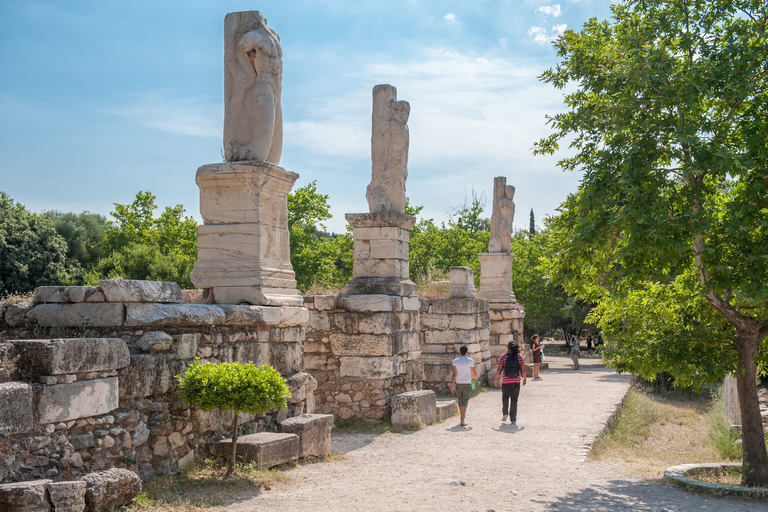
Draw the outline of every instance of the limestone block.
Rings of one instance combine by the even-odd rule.
[[[302,326],[295,326],[291,327],[281,327],[271,328],[268,332],[268,339],[270,342],[277,343],[296,342],[303,343],[306,337],[306,329]]]
[[[437,314],[429,313],[421,315],[421,324],[423,329],[430,329],[443,330],[448,329],[450,324],[450,320],[451,316],[446,314]]]
[[[332,333],[330,336],[330,344],[332,353],[337,356],[392,356],[394,353],[395,336],[390,334],[352,334]]]
[[[239,437],[237,441],[237,462],[254,463],[263,468],[268,468],[294,460],[300,457],[301,445],[299,436],[292,433],[282,433],[263,432]],[[226,439],[216,443],[215,448],[218,453],[227,458],[231,457],[231,439]]]
[[[14,344],[19,354],[18,367],[23,374],[28,376],[39,375],[59,375],[120,369],[126,367],[130,362],[130,353],[127,345],[121,338],[71,338],[67,339],[33,340],[16,340]]]
[[[392,425],[402,426],[405,427],[423,425],[429,425],[437,421],[436,399],[434,391],[426,390],[419,390],[398,394],[393,396],[390,404],[392,412],[391,419]]]
[[[305,326],[309,320],[309,309],[302,307],[297,307],[285,306],[280,308],[280,327],[299,326]]]
[[[450,324],[449,328],[451,329],[474,330],[477,326],[477,319],[476,315],[452,315],[450,318]]]
[[[48,498],[48,493],[45,486],[53,481],[44,479],[24,482],[19,482],[0,485],[0,511],[7,512],[50,512],[51,508]]]
[[[333,415],[327,414],[304,414],[300,416],[287,419],[281,423],[281,432],[295,434],[299,436],[300,442],[300,457],[314,456],[319,457],[331,454],[331,431],[334,421]]]
[[[32,303],[28,302],[19,302],[21,303],[11,304],[6,307],[4,314],[5,322],[12,327],[17,327],[23,325],[30,310],[33,310]]]
[[[401,271],[400,261],[395,259],[356,259],[353,269],[353,277],[388,277],[392,276],[401,277],[408,277]]]
[[[437,420],[439,423],[459,413],[458,406],[456,400],[439,400],[436,402]]]
[[[452,365],[448,364],[436,365],[424,364],[424,381],[430,383],[449,383],[452,379]]]
[[[37,288],[36,293],[36,301],[38,304],[43,303],[76,303],[83,302],[99,289],[95,287],[85,286],[42,286]]]
[[[391,334],[395,332],[396,328],[396,317],[390,312],[386,312],[382,313],[372,313],[361,315],[358,320],[358,328],[361,333],[372,334]]]
[[[135,473],[126,469],[113,468],[108,470],[85,474],[79,479],[85,482],[86,486],[85,500],[89,511],[98,511],[109,510],[113,508],[131,503],[141,491],[142,485],[139,476]]]
[[[224,323],[226,325],[259,326],[263,325],[268,326],[278,325],[281,321],[281,308],[272,306],[235,305],[227,304],[218,305],[225,314]]]
[[[43,424],[63,422],[81,418],[101,415],[116,409],[119,405],[118,396],[118,377],[110,377],[109,378],[89,380],[43,387],[40,393],[38,408],[38,414],[39,422]]]
[[[243,342],[234,344],[233,361],[243,364],[250,362],[257,366],[269,364],[269,344],[260,342]]]
[[[436,314],[463,315],[468,315],[477,313],[479,309],[479,305],[477,299],[467,298],[449,298],[447,299],[432,299],[432,312]]]
[[[508,351],[507,350],[506,344],[502,345],[491,345],[490,348],[490,352],[492,357],[498,357],[504,353]]]
[[[421,304],[419,297],[402,297],[402,309],[405,311],[416,311],[420,310]]]
[[[309,324],[308,329],[315,331],[326,331],[330,330],[330,319],[328,314],[326,311],[322,311],[312,310],[310,316]]]
[[[337,303],[338,297],[334,295],[319,295],[315,297],[314,305],[315,303],[315,309],[322,311],[328,311],[333,310],[337,308]]]
[[[409,245],[408,244],[397,240],[387,239],[370,240],[370,251],[368,257],[375,259],[398,259],[402,260],[407,258]]]
[[[33,409],[33,392],[32,388],[29,384],[18,382],[6,382],[0,384],[0,434],[10,435],[31,432],[34,426]]]
[[[342,307],[348,311],[376,312],[393,311],[400,311],[402,308],[402,301],[400,297],[380,294],[374,294],[370,295],[353,295],[342,297]]]
[[[408,278],[408,273],[407,262],[401,262],[398,260],[392,260],[397,262],[398,267],[401,268],[400,275],[383,277],[356,275],[354,268],[353,271],[353,279],[347,282],[344,289],[349,296],[380,294],[398,297],[417,297],[418,289],[417,285]]]
[[[222,325],[225,318],[224,310],[217,305],[195,304],[149,304],[134,303],[126,305],[126,315],[125,326],[139,327],[203,326]]]
[[[202,335],[198,333],[186,333],[175,339],[175,345],[174,350],[175,354],[175,358],[184,360],[185,359],[193,359],[196,354],[198,345]]]
[[[289,375],[299,371],[304,367],[303,354],[303,345],[300,343],[283,343],[279,344],[271,344],[269,347],[269,356],[270,364],[282,375]]]
[[[435,365],[452,365],[453,360],[458,357],[459,357],[459,353],[448,353],[444,354],[434,353],[422,353],[421,359],[424,364]]]
[[[390,357],[340,357],[340,362],[339,375],[342,377],[356,377],[372,379],[381,379],[394,377],[398,375],[400,357],[396,356]]]
[[[443,344],[423,344],[421,350],[424,353],[447,353],[447,345]]]
[[[497,320],[495,321],[491,321],[489,327],[489,333],[498,335],[501,334],[508,334],[512,331],[511,320]]]
[[[82,481],[63,481],[59,482],[51,482],[46,485],[53,508],[55,512],[83,512],[85,509],[85,503],[86,483]]]
[[[353,259],[369,259],[371,252],[371,241],[367,239],[356,239],[353,243]]]
[[[122,303],[77,303],[75,304],[40,304],[27,313],[27,318],[42,327],[117,327],[122,325],[125,318]],[[6,311],[6,321],[8,313]]]
[[[171,387],[173,377],[163,355],[140,354],[131,356],[131,365],[118,372],[119,382],[119,398],[123,401],[128,401],[139,398],[165,394]]]
[[[299,372],[286,379],[286,384],[291,394],[290,398],[288,400],[288,404],[297,404],[307,399],[307,397],[312,396],[317,386],[317,381],[311,374],[304,372]]]
[[[475,298],[477,295],[474,284],[472,269],[468,267],[456,266],[450,268],[450,284],[449,293],[451,298]]]
[[[162,331],[150,331],[143,334],[136,343],[137,347],[144,351],[152,353],[157,352],[163,352],[169,350],[173,342],[173,337]]]
[[[178,460],[178,467],[179,471],[182,471],[193,464],[195,459],[195,452],[196,451],[192,450],[184,456]]]
[[[184,297],[182,292],[178,284],[174,282],[151,281],[139,280],[115,280],[112,279],[99,281],[98,286],[103,292],[108,302],[132,302],[163,303],[183,303]]]
[[[422,347],[422,338],[420,333],[416,331],[411,331],[409,332],[399,332],[395,337],[395,354],[402,354],[420,351]]]
[[[213,287],[215,302],[219,304],[248,304],[278,307],[283,306],[303,307],[303,298],[295,287],[295,279],[293,279],[293,270],[288,277],[288,271],[284,271],[287,275],[283,281],[284,286],[275,287],[253,286],[217,286]],[[232,281],[237,278],[226,278],[226,282]],[[242,242],[237,241],[234,245]]]

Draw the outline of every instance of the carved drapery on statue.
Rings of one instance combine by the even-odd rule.
[[[506,177],[494,177],[494,191],[492,216],[490,230],[489,253],[509,253],[511,249],[511,236],[515,211],[515,206],[513,201],[515,189],[512,185],[506,185]]]
[[[268,161],[274,164],[279,164],[282,150],[283,126],[281,102],[282,52],[278,35],[267,26],[266,20],[259,11],[231,12],[225,18],[225,103],[224,148],[226,160],[230,162],[252,160]]]

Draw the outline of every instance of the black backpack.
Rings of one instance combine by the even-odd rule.
[[[508,378],[512,378],[520,376],[520,364],[517,355],[513,355],[508,351],[504,367],[504,376]]]

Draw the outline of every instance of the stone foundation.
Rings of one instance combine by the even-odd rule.
[[[418,330],[420,301],[416,298],[381,295],[361,295],[357,296],[306,296],[305,303],[310,315],[305,344],[305,369],[317,379],[318,385],[315,395],[317,411],[344,420],[382,420],[388,415],[388,405],[392,396],[399,393],[421,389],[423,370],[421,358],[421,337]]]
[[[37,294],[38,305],[24,309],[21,322],[17,320],[19,311],[12,312],[17,327],[1,324],[4,342],[0,343],[0,365],[4,369],[0,391],[0,483],[43,478],[69,480],[88,472],[114,468],[126,468],[142,475],[179,470],[207,451],[211,443],[229,435],[234,415],[216,410],[206,413],[181,401],[176,392],[177,378],[197,356],[204,362],[249,362],[272,365],[287,378],[293,395],[286,408],[258,418],[241,413],[242,429],[257,433],[290,417],[314,412],[314,378],[304,372],[304,340],[309,311],[302,307],[247,306],[182,303],[183,295],[176,284],[173,294],[151,282],[105,281],[97,287],[42,287]],[[175,302],[141,302],[148,300],[179,301]]]

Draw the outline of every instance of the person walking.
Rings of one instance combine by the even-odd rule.
[[[508,351],[500,356],[498,362],[498,366],[494,378],[494,386],[498,388],[498,378],[500,373],[503,373],[501,386],[502,392],[502,411],[503,415],[502,422],[505,422],[509,416],[511,424],[516,425],[517,409],[517,404],[520,391],[521,375],[522,377],[522,384],[526,385],[526,373],[524,360],[515,342],[507,343]]]
[[[453,371],[451,385],[451,393],[456,394],[460,413],[460,426],[467,426],[465,419],[468,403],[472,389],[472,381],[477,379],[474,361],[470,358],[466,356],[468,350],[467,346],[460,346],[460,357],[453,360]]]
[[[533,370],[534,374],[533,379],[536,380],[540,380],[539,372],[542,360],[542,346],[540,342],[540,338],[538,334],[534,334],[531,339],[531,347],[533,358]]]
[[[580,346],[580,341],[578,336],[574,335],[571,342],[571,349],[570,353],[574,366],[574,370],[579,370]]]

